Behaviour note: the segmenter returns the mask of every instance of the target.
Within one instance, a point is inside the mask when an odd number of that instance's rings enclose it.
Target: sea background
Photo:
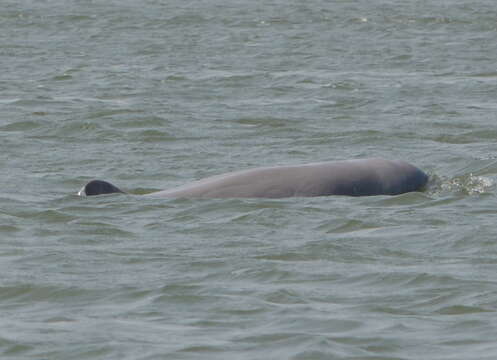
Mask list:
[[[358,360],[497,359],[497,200],[497,6],[494,0],[262,1],[1,0],[0,17],[0,353],[0,359],[341,359]],[[379,157],[407,160],[428,172],[431,179],[426,191],[395,196],[268,199],[153,199],[139,196],[211,175],[254,167],[358,158]],[[106,179],[132,194],[88,198],[75,196],[84,183],[93,178]]]

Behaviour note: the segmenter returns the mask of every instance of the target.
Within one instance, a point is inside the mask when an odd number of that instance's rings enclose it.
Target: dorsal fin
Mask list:
[[[108,182],[100,180],[92,180],[83,187],[78,193],[78,195],[83,196],[89,196],[106,194],[117,193],[122,193],[124,192],[112,184]]]

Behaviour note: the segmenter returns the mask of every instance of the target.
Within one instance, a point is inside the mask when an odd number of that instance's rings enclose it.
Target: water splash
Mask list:
[[[470,173],[469,174],[456,177],[449,179],[445,179],[434,177],[431,188],[432,192],[437,193],[451,192],[454,193],[461,193],[469,195],[476,195],[484,193],[489,191],[492,186],[494,186],[494,181],[490,178],[482,176],[472,175],[474,174]]]

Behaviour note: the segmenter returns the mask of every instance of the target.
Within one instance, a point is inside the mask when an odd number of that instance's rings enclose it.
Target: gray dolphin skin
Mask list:
[[[168,198],[275,198],[329,196],[334,195],[355,196],[394,195],[421,190],[426,185],[428,178],[426,173],[414,166],[403,161],[374,158],[315,163],[302,165],[288,166],[265,167],[233,172],[207,178],[168,190],[151,193],[144,196],[150,196]],[[78,195],[96,195],[123,192],[115,186],[107,182],[99,180],[93,180],[82,188]]]

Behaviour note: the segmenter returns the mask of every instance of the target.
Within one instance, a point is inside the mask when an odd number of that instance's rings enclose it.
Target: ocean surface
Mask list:
[[[147,0],[1,0],[0,19],[0,358],[41,360],[118,359],[221,359],[474,360],[497,359],[497,6],[494,0],[337,0],[333,1]],[[247,168],[368,157],[407,160],[429,173],[430,181],[425,191],[394,196],[267,199],[156,199],[139,196],[212,175]],[[93,177],[108,180],[131,194],[80,198],[75,193]]]

